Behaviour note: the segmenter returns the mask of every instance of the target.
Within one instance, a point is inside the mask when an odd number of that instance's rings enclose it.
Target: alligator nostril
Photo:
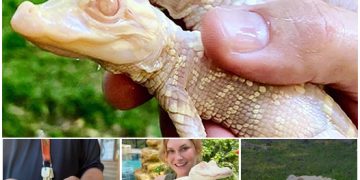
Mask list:
[[[34,4],[28,1],[24,1],[26,2],[21,3],[18,8],[17,7],[16,13],[21,14],[33,14],[34,12],[34,8],[35,8]]]
[[[33,10],[33,8],[30,8],[26,11],[30,14],[32,14]]]
[[[18,7],[10,22],[12,27],[15,32],[22,34],[22,35],[31,37],[35,36],[40,32],[37,24],[35,16],[37,12],[36,11],[36,7],[33,3],[26,1],[25,1]]]

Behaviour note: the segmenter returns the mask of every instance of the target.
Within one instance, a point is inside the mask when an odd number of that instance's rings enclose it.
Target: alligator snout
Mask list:
[[[11,25],[14,31],[15,31],[27,37],[36,37],[40,35],[42,29],[40,25],[37,20],[38,18],[38,14],[37,7],[32,3],[28,1],[24,1],[18,8],[13,16],[11,20]]]

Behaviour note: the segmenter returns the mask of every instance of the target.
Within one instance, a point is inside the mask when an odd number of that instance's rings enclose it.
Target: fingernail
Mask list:
[[[217,19],[221,25],[222,31],[224,38],[228,43],[232,52],[242,53],[247,52],[258,50],[264,47],[268,42],[269,36],[268,27],[264,19],[259,14],[252,12],[246,11],[236,8],[228,9],[230,8],[216,8],[215,11]]]

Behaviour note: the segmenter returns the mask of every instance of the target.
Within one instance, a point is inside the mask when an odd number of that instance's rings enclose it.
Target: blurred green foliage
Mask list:
[[[201,142],[203,142],[203,147],[202,156],[204,161],[209,162],[210,160],[214,160],[219,166],[220,167],[228,167],[233,170],[233,175],[234,176],[223,179],[230,180],[236,180],[240,178],[238,178],[239,170],[239,156],[235,151],[239,150],[239,140],[235,139],[205,139]]]
[[[340,140],[335,139],[331,140],[295,140],[269,140],[263,140],[247,139],[242,141],[241,156],[241,177],[244,179],[251,179],[274,180],[285,179],[292,174],[298,176],[307,175],[311,175],[327,177],[334,179],[345,180],[357,180],[357,146],[356,139]]]
[[[22,137],[31,136],[37,136],[40,132],[44,132],[49,136],[102,136],[160,136],[160,132],[158,122],[158,115],[157,102],[153,100],[131,111],[123,111],[117,110],[111,107],[105,102],[102,91],[102,79],[104,74],[104,70],[98,70],[98,65],[88,60],[82,60],[78,61],[53,55],[34,46],[16,33],[11,30],[10,23],[11,17],[22,0],[6,0],[2,2],[3,8],[2,24],[3,34],[3,95],[3,136],[9,137],[12,136]],[[31,0],[37,4],[45,0]]]

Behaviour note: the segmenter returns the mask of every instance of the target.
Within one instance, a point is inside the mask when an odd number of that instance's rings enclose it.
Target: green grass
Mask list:
[[[122,111],[112,108],[105,102],[102,91],[102,80],[104,73],[103,69],[98,70],[98,65],[88,60],[75,61],[74,59],[64,58],[45,52],[29,43],[24,38],[13,32],[10,26],[10,19],[21,0],[3,1],[3,32],[2,40],[3,46],[3,85],[3,136],[10,137],[18,137],[37,136],[40,131],[44,131],[48,136],[110,136],[114,137],[123,136],[160,136],[158,121],[157,101],[153,100],[133,110],[127,111]],[[43,2],[38,0],[32,2]]]
[[[307,142],[300,140],[273,140],[270,146],[266,146],[268,149],[259,149],[248,147],[242,147],[241,158],[241,168],[242,178],[245,179],[273,180],[286,179],[289,175],[293,174],[298,176],[303,175],[312,175],[328,177],[339,180],[356,180],[357,174],[356,140],[352,140],[356,143],[347,143],[342,140],[310,140]],[[261,140],[241,140],[250,143],[264,145],[267,143]]]

